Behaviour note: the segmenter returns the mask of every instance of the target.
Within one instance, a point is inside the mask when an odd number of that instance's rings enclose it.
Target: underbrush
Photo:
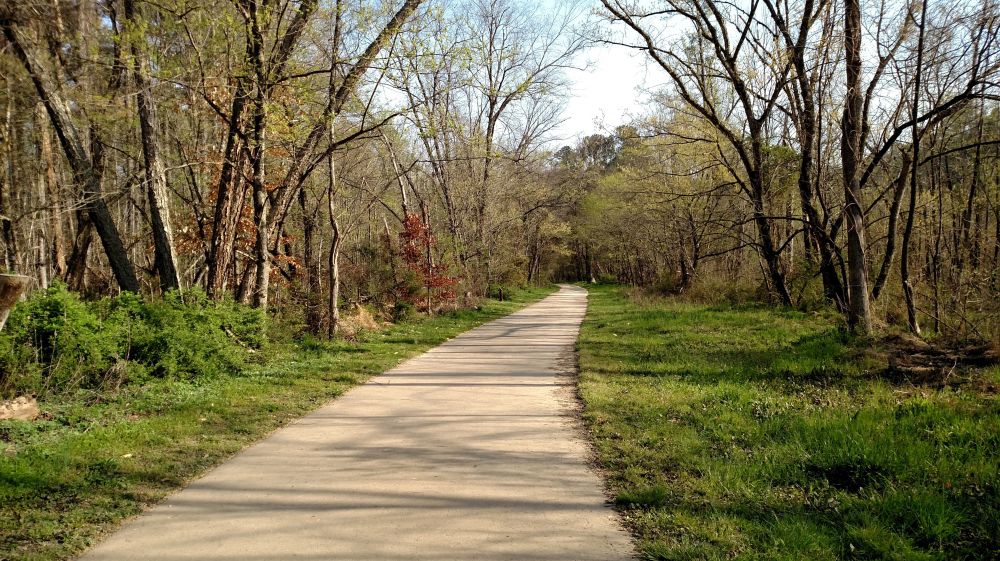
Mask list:
[[[944,560],[1000,558],[1000,403],[995,390],[1000,367],[960,366],[943,383],[894,374],[886,353],[846,334],[837,315],[756,306],[708,305],[647,296],[632,298],[621,288],[594,286],[579,345],[585,415],[613,493],[648,560],[883,559]]]
[[[4,331],[0,333],[0,398],[8,398],[16,394],[50,395],[85,390],[112,390],[127,384],[141,383],[152,378],[181,379],[232,374],[242,371],[266,342],[266,321],[261,311],[227,301],[210,301],[201,290],[167,293],[162,300],[148,301],[132,293],[86,303],[60,283],[37,293],[15,307]]]

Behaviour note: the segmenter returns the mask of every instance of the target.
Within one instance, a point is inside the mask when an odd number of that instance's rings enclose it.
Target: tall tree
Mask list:
[[[864,334],[872,333],[872,322],[869,292],[864,210],[861,189],[859,168],[862,155],[862,126],[863,94],[861,88],[862,67],[861,36],[861,9],[859,0],[844,0],[844,35],[846,86],[844,109],[841,124],[841,153],[846,204],[845,213],[847,217],[849,324]]]
[[[9,7],[0,13],[0,25],[15,54],[31,78],[33,84],[46,109],[74,175],[76,182],[81,187],[81,199],[101,240],[115,277],[122,290],[138,292],[140,287],[135,271],[102,193],[100,167],[100,157],[91,153],[83,142],[82,137],[73,120],[70,107],[61,94],[56,79],[43,63],[39,50],[17,19],[17,11]],[[99,136],[96,131],[90,131],[94,141]]]
[[[133,79],[136,90],[142,148],[145,161],[145,175],[155,254],[155,264],[159,277],[161,288],[165,290],[182,288],[178,270],[167,185],[167,178],[158,137],[158,123],[155,103],[149,77],[143,20],[134,0],[123,0],[125,17],[129,25],[126,35],[131,47]]]

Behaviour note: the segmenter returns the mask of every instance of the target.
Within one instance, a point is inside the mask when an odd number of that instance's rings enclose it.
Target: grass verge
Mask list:
[[[991,383],[953,387],[926,387],[878,375],[884,366],[844,334],[834,316],[758,307],[716,307],[638,296],[618,287],[592,287],[589,308],[580,339],[581,391],[588,423],[611,490],[647,560],[831,560],[854,559],[941,560],[1000,558],[1000,403],[993,390],[1000,373],[996,367],[970,373]]]
[[[125,518],[136,514],[256,440],[392,366],[475,326],[510,313],[552,292],[549,288],[519,291],[502,303],[488,299],[478,308],[398,324],[384,331],[361,333],[355,342],[310,342],[267,349],[268,359],[237,374],[175,379],[155,379],[111,393],[85,390],[40,402],[46,420],[32,422],[0,421],[0,561],[69,559]]]

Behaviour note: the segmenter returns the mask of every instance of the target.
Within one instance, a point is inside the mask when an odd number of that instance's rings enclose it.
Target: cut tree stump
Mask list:
[[[29,277],[20,275],[2,274],[0,277],[0,330],[2,330],[5,324],[11,310],[28,286],[32,279]]]

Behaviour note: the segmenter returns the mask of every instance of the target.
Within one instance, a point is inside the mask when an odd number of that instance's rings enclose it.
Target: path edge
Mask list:
[[[584,462],[588,470],[599,480],[601,492],[618,528],[628,537],[632,549],[631,558],[637,561],[641,559],[638,537],[625,522],[625,513],[615,502],[615,496],[609,485],[608,471],[601,462],[596,446],[594,436],[584,416],[586,406],[580,387],[582,372],[580,364],[580,337],[589,309],[589,290],[578,284],[561,284],[559,286],[573,286],[584,290],[584,312],[577,327],[577,337],[573,344],[569,345],[557,362],[556,382],[559,386],[557,390],[557,400],[564,406],[567,424],[585,449]]]

